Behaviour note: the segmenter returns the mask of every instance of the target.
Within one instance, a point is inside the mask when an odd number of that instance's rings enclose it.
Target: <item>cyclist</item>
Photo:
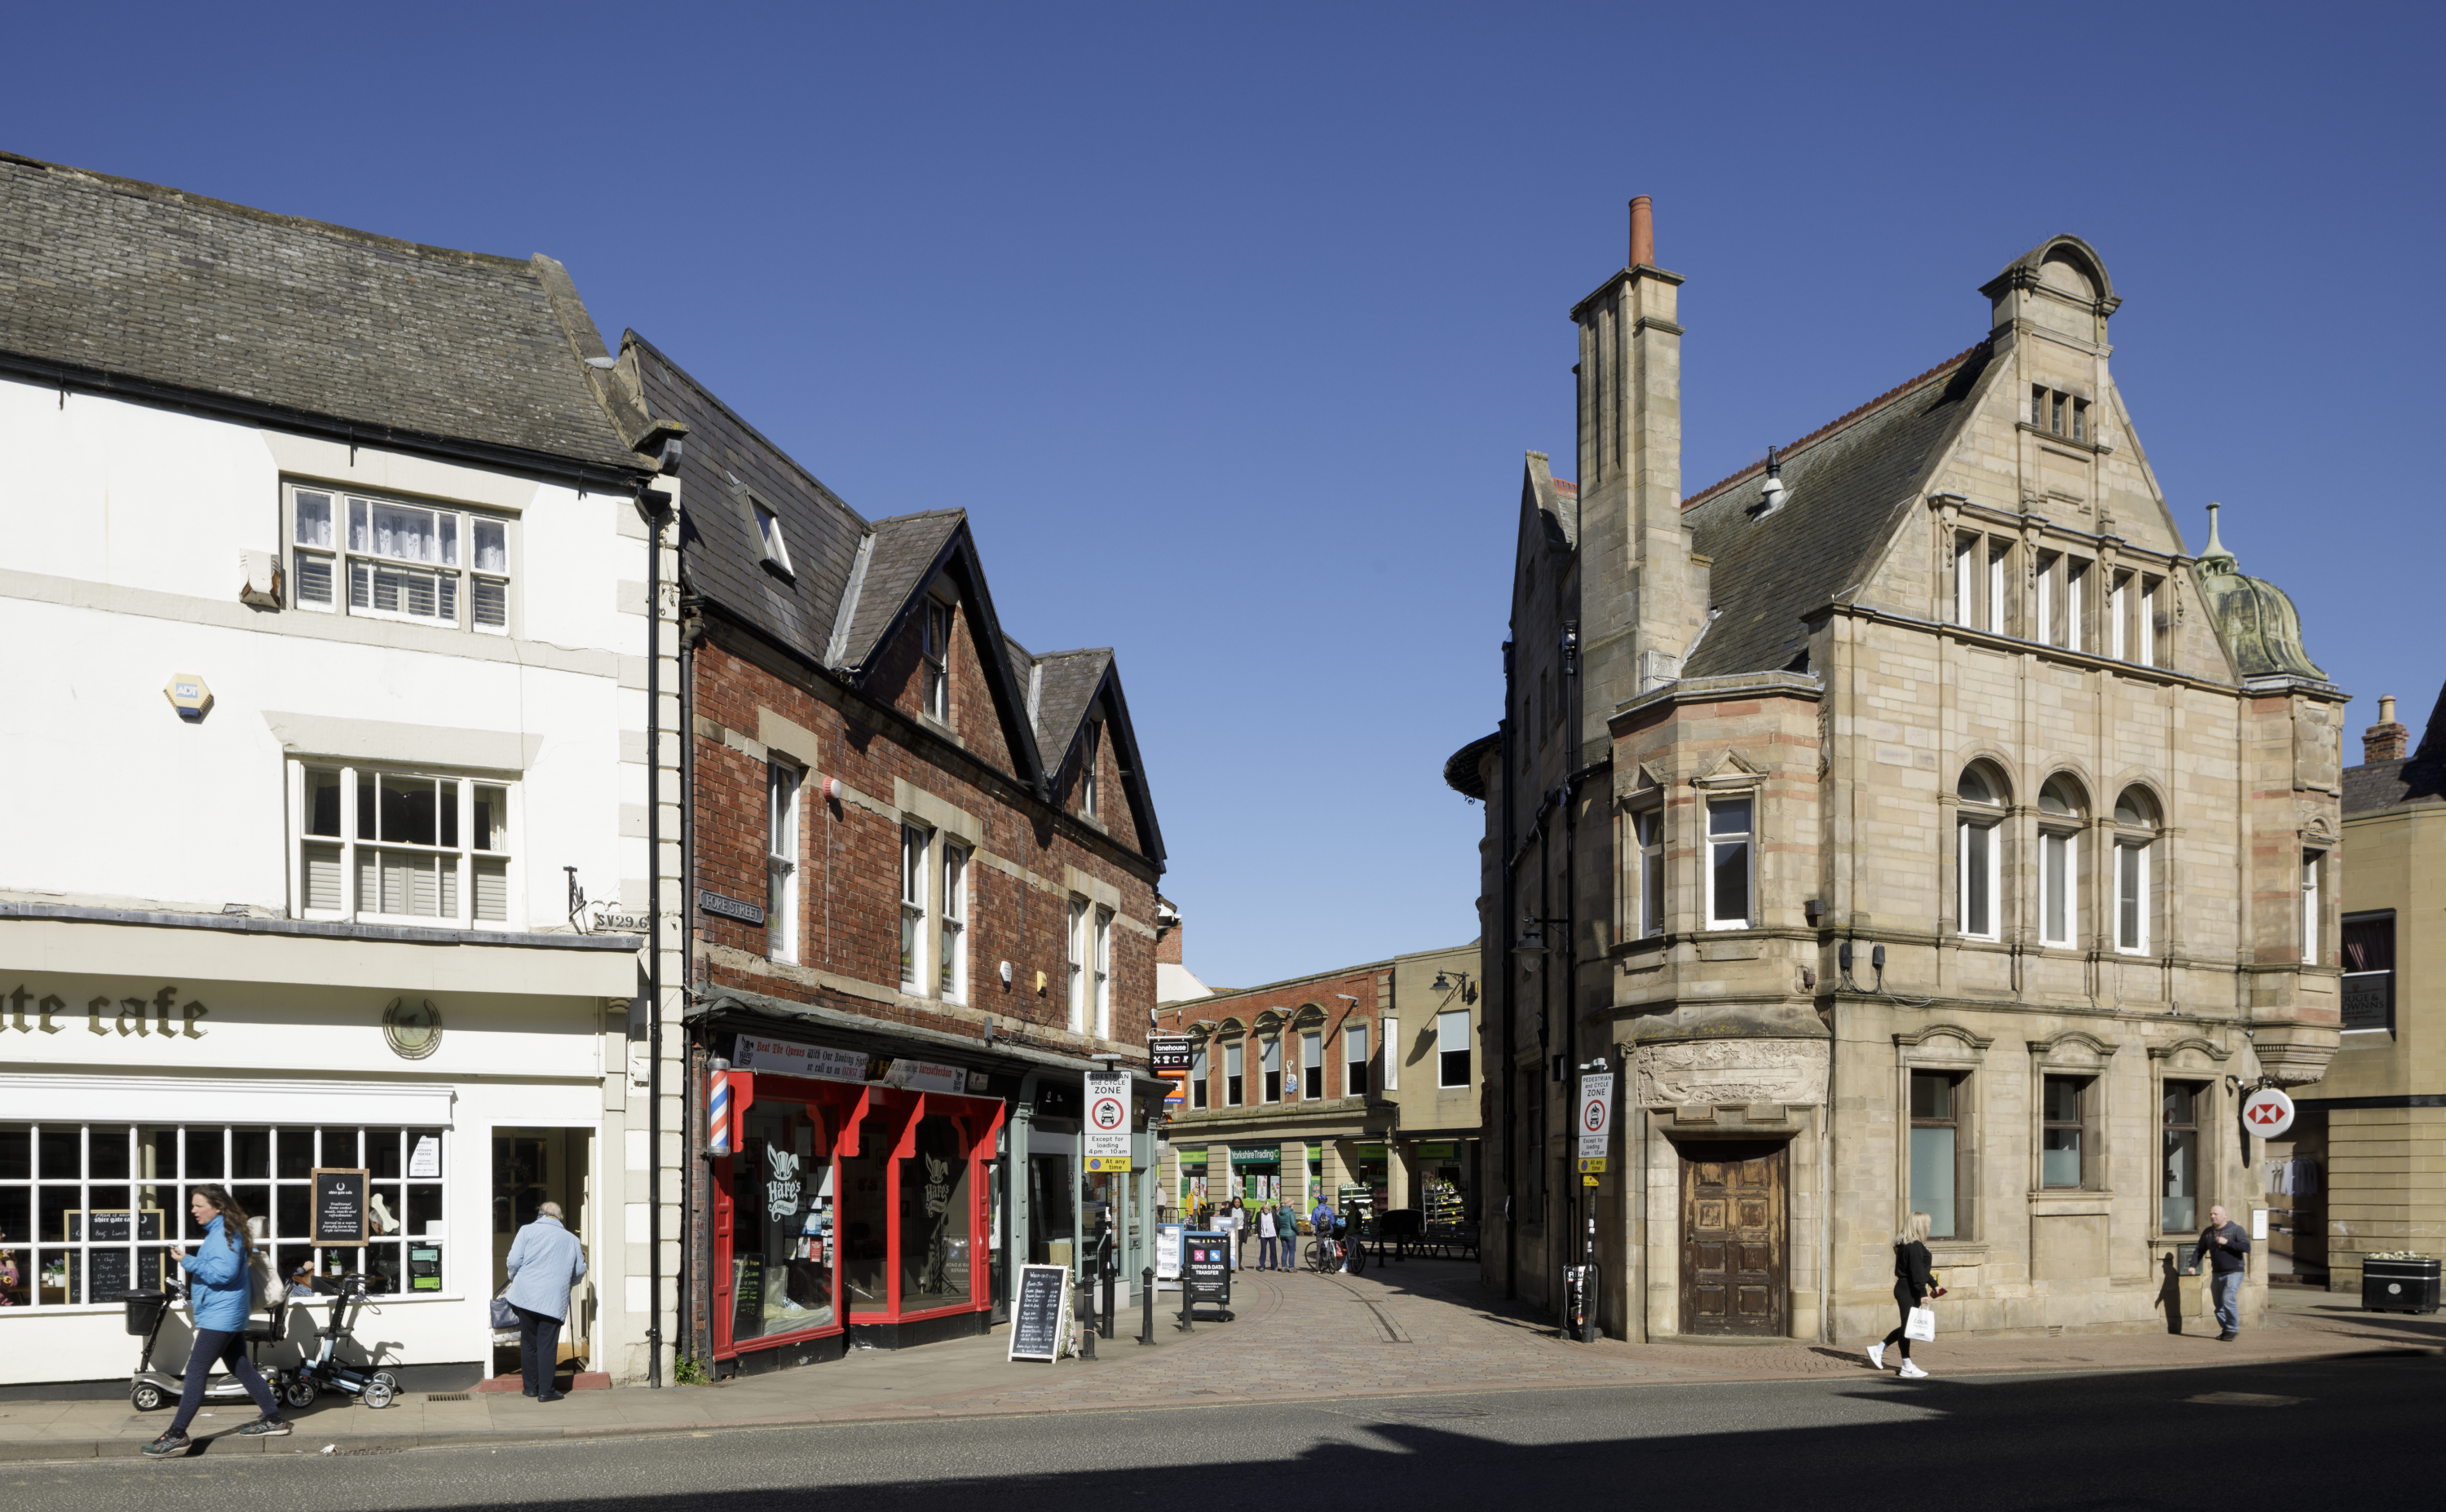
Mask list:
[[[1336,1241],[1337,1216],[1329,1204],[1321,1195],[1315,1207],[1309,1215],[1312,1229],[1323,1255],[1324,1268],[1328,1270],[1339,1267],[1339,1250]]]

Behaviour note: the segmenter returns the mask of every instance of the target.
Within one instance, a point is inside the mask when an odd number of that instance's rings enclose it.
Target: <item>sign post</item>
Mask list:
[[[1130,1075],[1125,1073],[1093,1073],[1085,1074],[1085,1117],[1082,1134],[1085,1171],[1091,1172],[1127,1172],[1132,1169],[1131,1140]]]

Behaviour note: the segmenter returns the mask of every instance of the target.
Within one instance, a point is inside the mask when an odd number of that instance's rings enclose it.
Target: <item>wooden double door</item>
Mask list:
[[[1681,1330],[1686,1335],[1780,1336],[1787,1333],[1788,1141],[1725,1141],[1682,1146]]]

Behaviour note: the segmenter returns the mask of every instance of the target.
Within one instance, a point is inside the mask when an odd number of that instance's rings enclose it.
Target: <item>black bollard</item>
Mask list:
[[[1083,1361],[1096,1359],[1097,1332],[1093,1293],[1088,1287],[1081,1286],[1078,1295],[1076,1322],[1079,1329],[1080,1356]]]
[[[1155,1344],[1155,1272],[1152,1266],[1143,1269],[1141,1273],[1142,1321],[1141,1334],[1137,1342],[1141,1345]]]

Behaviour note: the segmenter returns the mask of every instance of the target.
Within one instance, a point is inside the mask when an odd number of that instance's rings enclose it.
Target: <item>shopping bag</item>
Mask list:
[[[490,1326],[496,1330],[517,1331],[520,1329],[521,1322],[514,1306],[503,1297],[497,1297],[491,1303]]]
[[[1935,1316],[1932,1309],[1923,1307],[1910,1309],[1904,1331],[1905,1339],[1920,1342],[1933,1342],[1935,1335]]]

